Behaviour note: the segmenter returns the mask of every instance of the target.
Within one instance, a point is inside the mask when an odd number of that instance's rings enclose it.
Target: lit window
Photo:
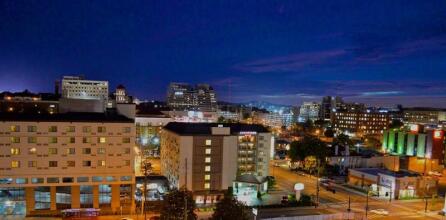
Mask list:
[[[51,126],[48,128],[48,132],[57,132],[57,126]]]
[[[84,126],[82,130],[83,130],[84,133],[88,133],[91,132],[91,126]]]
[[[211,158],[210,157],[206,157],[205,160],[206,163],[210,163],[211,162]]]
[[[27,184],[28,183],[28,179],[26,178],[17,178],[15,180],[17,185],[18,184]]]
[[[209,189],[210,187],[210,183],[205,183],[204,186],[205,189]]]
[[[211,166],[205,166],[205,171],[208,172],[211,170]]]
[[[206,175],[205,175],[204,179],[206,180],[210,180],[210,175],[208,174]]]
[[[20,132],[20,126],[16,125],[12,125],[11,127],[10,125],[10,131],[13,132]]]
[[[211,154],[211,148],[207,148],[205,151],[206,154]]]
[[[104,137],[99,137],[98,139],[98,143],[106,143],[106,138]]]
[[[28,150],[28,154],[36,154],[36,148],[35,147],[33,148],[29,148]]]
[[[10,138],[11,142],[12,143],[20,143],[20,137],[12,137]]]
[[[98,166],[103,167],[107,166],[106,165],[106,164],[105,160],[98,160]]]
[[[73,155],[75,154],[75,148],[67,148],[66,150],[66,154]]]
[[[20,166],[20,161],[11,161],[11,168],[19,168]]]
[[[48,177],[47,179],[47,183],[59,183],[59,178],[57,177]]]
[[[48,151],[49,154],[53,154],[53,155],[57,154],[57,148],[49,148]]]
[[[20,148],[12,148],[10,149],[11,155],[20,155]]]
[[[83,137],[83,143],[90,143],[91,141],[92,140],[88,137]]]
[[[206,146],[210,146],[212,142],[211,140],[206,140],[205,143]]]

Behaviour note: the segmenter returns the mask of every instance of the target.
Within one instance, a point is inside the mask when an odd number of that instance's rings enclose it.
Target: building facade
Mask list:
[[[319,103],[313,102],[305,102],[301,105],[299,115],[299,121],[303,121],[302,122],[310,120],[311,121],[315,121],[319,119],[320,105]]]
[[[332,122],[333,126],[337,131],[342,132],[347,132],[357,135],[355,136],[374,135],[382,135],[383,130],[387,129],[391,121],[388,113],[386,112],[375,111],[371,110],[361,111],[352,110],[354,111],[342,110],[337,110],[333,115]]]
[[[62,98],[73,99],[86,99],[101,100],[105,105],[107,102],[109,94],[109,88],[108,81],[87,80],[82,76],[64,76],[62,80]]]
[[[383,135],[382,144],[382,151],[388,153],[401,155],[406,156],[414,156],[420,158],[439,160],[437,161],[441,164],[444,164],[445,158],[445,143],[444,130],[434,130],[418,131],[418,129],[415,131],[410,131],[388,130],[384,131]]]
[[[217,102],[216,95],[214,89],[210,85],[206,84],[198,84],[194,86],[184,83],[170,83],[167,94],[167,104],[172,110],[189,111],[213,112],[217,111]]]
[[[133,207],[134,175],[134,152],[135,126],[133,120],[119,115],[107,115],[99,113],[71,113],[67,114],[40,115],[6,114],[0,115],[0,188],[4,197],[0,201],[15,205],[19,212],[21,206],[23,214],[36,215],[44,213],[56,213],[63,209],[78,208],[100,208],[103,213],[117,212],[122,206],[124,212],[129,212]]]
[[[431,125],[437,124],[441,122],[446,121],[446,110],[442,109],[430,108],[406,108],[404,109],[403,110],[403,114],[404,122],[407,124],[433,124]]]
[[[44,93],[35,94],[26,90],[22,92],[11,93],[13,92],[4,92],[0,93],[0,113],[23,113],[46,114],[51,114],[59,112],[59,105],[58,96],[54,94]]]
[[[162,132],[161,145],[161,173],[167,177],[172,187],[176,188],[185,187],[194,192],[195,198],[198,204],[207,203],[215,203],[233,183],[238,176],[246,174],[263,177],[269,174],[268,165],[270,155],[272,138],[270,133],[261,125],[234,124],[198,123],[184,123],[172,122],[165,126]]]

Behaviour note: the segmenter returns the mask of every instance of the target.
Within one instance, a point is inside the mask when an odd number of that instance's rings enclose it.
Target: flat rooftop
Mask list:
[[[226,127],[230,127],[231,133],[232,134],[243,132],[250,132],[265,133],[269,132],[267,128],[262,125],[254,124],[230,123],[190,123],[174,122],[170,122],[163,128],[180,135],[212,135],[212,128],[221,126]]]
[[[70,112],[66,113],[44,114],[37,114],[15,113],[4,113],[0,114],[0,121],[18,121],[41,122],[96,122],[119,123],[134,123],[134,120],[118,114],[108,113],[81,112]]]
[[[415,172],[411,172],[406,170],[393,171],[385,169],[379,168],[357,168],[355,169],[351,169],[353,170],[361,172],[368,174],[377,176],[378,174],[382,174],[399,178],[402,177],[414,177],[419,176],[421,175]]]

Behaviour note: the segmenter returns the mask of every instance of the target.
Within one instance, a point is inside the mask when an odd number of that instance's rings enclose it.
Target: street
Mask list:
[[[373,197],[369,197],[368,202],[369,206],[368,219],[414,219],[418,218],[425,219],[446,219],[444,216],[438,214],[443,208],[444,202],[443,198],[433,199],[435,200],[429,199],[426,213],[424,212],[425,206],[425,201],[420,199],[414,200],[392,200],[390,203],[388,199],[378,199]],[[339,186],[335,186],[336,191],[335,193],[328,191],[322,187],[320,189],[320,202],[319,209],[329,210],[341,212],[345,212],[348,208],[348,201],[350,196],[351,203],[350,206],[352,212],[360,213],[365,217],[366,196],[359,192]],[[277,193],[281,193],[286,196],[289,193],[294,193],[294,183],[303,183],[305,187],[302,193],[313,196],[316,195],[316,178],[307,175],[303,176],[291,171],[286,167],[278,167],[270,166],[270,171],[276,180]],[[388,215],[379,214],[371,212],[371,210],[376,210],[381,209],[388,211]],[[296,212],[303,214],[301,210],[296,209]],[[286,215],[294,213],[291,211],[286,213]],[[276,212],[273,210],[268,210],[268,212]]]

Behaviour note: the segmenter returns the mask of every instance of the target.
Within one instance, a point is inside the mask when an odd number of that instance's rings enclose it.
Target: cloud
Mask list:
[[[365,96],[386,96],[402,94],[404,92],[398,91],[376,91],[372,92],[364,92],[360,95]]]
[[[235,64],[234,68],[240,71],[256,73],[273,72],[284,72],[295,71],[303,69],[303,68],[315,65],[321,65],[331,60],[341,57],[346,54],[346,51],[342,49],[335,49],[333,50],[329,50],[309,52],[305,52],[288,55],[257,60],[239,64]]]

